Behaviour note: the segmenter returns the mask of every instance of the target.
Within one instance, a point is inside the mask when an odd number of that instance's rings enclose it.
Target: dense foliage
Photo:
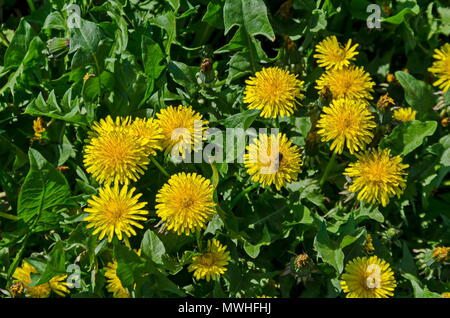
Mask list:
[[[279,0],[109,0],[48,0],[24,1],[4,0],[0,9],[0,290],[5,297],[20,297],[25,295],[15,273],[26,262],[34,267],[27,286],[34,287],[67,278],[70,289],[52,288],[52,294],[40,289],[30,296],[112,297],[104,272],[115,274],[114,261],[119,281],[129,292],[124,296],[145,297],[255,297],[259,296],[294,297],[345,297],[340,283],[346,265],[356,257],[374,255],[390,264],[397,284],[393,297],[439,297],[450,290],[449,250],[437,254],[435,248],[450,246],[450,137],[449,130],[450,93],[433,86],[435,79],[428,69],[432,65],[434,50],[450,40],[450,9],[447,1],[404,0],[380,2],[381,28],[368,28],[368,0]],[[174,163],[164,151],[158,151],[137,181],[131,181],[149,213],[129,241],[100,239],[86,221],[88,200],[98,193],[101,186],[87,171],[83,160],[93,123],[110,115],[152,118],[168,105],[189,105],[215,128],[279,128],[302,152],[302,166],[298,179],[284,187],[262,187],[252,181],[242,161],[219,163]],[[392,156],[400,156],[407,168],[405,190],[386,204],[361,202],[349,189],[351,178],[343,172],[358,157],[347,149],[333,156],[329,142],[322,142],[317,125],[322,109],[329,104],[329,96],[316,89],[316,82],[324,72],[314,57],[317,44],[329,35],[336,35],[341,43],[357,43],[359,53],[352,62],[369,73],[375,83],[369,107],[376,123],[368,148],[389,148]],[[159,227],[161,218],[155,213],[158,192],[171,176],[181,172],[196,173],[210,180],[214,187],[215,212],[205,229],[185,235]],[[243,101],[246,80],[264,67],[276,66],[287,70],[303,82],[304,98],[290,117],[263,118]],[[214,280],[195,279],[189,267],[197,256],[213,243],[212,239],[227,247],[230,260],[224,273]],[[393,107],[410,107],[416,111],[416,120],[402,122],[393,118]],[[387,93],[394,100],[391,106],[376,101]],[[79,7],[79,27],[74,27],[76,11]]]

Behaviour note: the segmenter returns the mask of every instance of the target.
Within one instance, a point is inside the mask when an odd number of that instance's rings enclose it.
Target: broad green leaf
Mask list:
[[[97,24],[83,19],[80,19],[80,28],[72,28],[73,33],[70,39],[70,48],[69,53],[75,52],[72,61],[72,68],[83,67],[88,63],[94,65],[97,69],[99,66],[99,62],[97,58],[97,51],[101,38],[101,32]]]
[[[368,205],[361,203],[360,208],[361,209],[356,210],[354,216],[357,221],[361,221],[368,218],[372,219],[378,222],[383,223],[384,221],[384,217],[382,213],[379,210],[378,206]]]
[[[223,16],[223,5],[224,1],[222,0],[211,0],[213,1],[209,1],[205,15],[203,16],[202,21],[206,22],[212,26],[219,29],[223,29],[224,27]]]
[[[196,67],[189,66],[181,62],[171,61],[168,65],[168,69],[171,74],[174,81],[188,90],[192,95],[196,91],[197,83],[195,75],[200,68]]]
[[[249,128],[253,122],[258,116],[260,112],[261,111],[255,110],[246,110],[246,111],[230,116],[220,121],[219,122],[227,128],[242,128],[245,130]]]
[[[430,85],[426,84],[422,81],[418,80],[408,73],[399,71],[394,74],[405,91],[405,97],[407,104],[417,111],[417,119],[420,120],[429,119],[435,117],[434,113],[432,108],[436,105],[436,98]]]
[[[252,36],[259,35],[263,35],[272,41],[276,38],[271,25],[267,16],[267,9],[263,0],[226,0],[223,11],[224,13],[224,18],[225,34],[227,34],[233,26],[239,26],[245,28],[246,32]]]
[[[51,12],[47,17],[44,23],[43,29],[50,29],[65,30],[66,25],[66,21],[63,16],[60,12]]]
[[[133,288],[134,284],[141,279],[147,272],[149,268],[150,264],[145,262],[143,258],[139,257],[134,251],[123,245],[119,241],[119,243],[115,245],[114,254],[118,265],[117,270],[117,274],[123,285],[129,289]]]
[[[173,12],[169,11],[162,15],[158,15],[158,16],[150,20],[152,24],[157,26],[166,31],[167,37],[165,41],[165,53],[169,56],[170,56],[170,52],[171,46],[176,40],[177,32],[176,22],[176,18]]]
[[[445,150],[441,157],[440,162],[443,165],[448,167],[449,165],[450,167],[450,148],[449,148]]]
[[[344,254],[337,244],[333,241],[331,239],[327,231],[326,227],[326,223],[324,222],[321,227],[314,240],[314,247],[317,251],[319,256],[323,259],[323,261],[329,264],[334,267],[338,274],[342,273],[344,266]]]
[[[141,244],[141,248],[143,253],[149,257],[153,261],[158,264],[162,264],[163,263],[162,256],[166,253],[164,245],[157,235],[152,231],[151,230],[147,230],[144,234]]]
[[[227,82],[229,83],[239,78],[247,75],[252,72],[252,65],[251,58],[248,52],[238,52],[232,56],[228,64],[229,65]]]
[[[244,242],[244,249],[247,254],[252,258],[257,258],[260,253],[260,250],[262,246],[266,246],[271,244],[271,237],[268,229],[266,225],[265,225],[263,229],[262,236],[260,242],[256,244],[252,244],[247,241]]]
[[[57,241],[49,255],[50,260],[49,260],[45,269],[36,285],[44,284],[54,277],[60,275],[64,275],[66,272],[65,264],[66,258],[63,241]]]
[[[67,200],[70,194],[70,189],[65,177],[48,162],[37,150],[30,148],[29,152],[30,168],[19,195],[18,204],[18,215],[27,223],[34,221],[35,225],[43,217],[44,213],[54,213],[54,208],[67,204]]]
[[[404,156],[410,153],[423,144],[425,137],[433,135],[437,127],[437,123],[434,121],[429,121],[423,122],[415,120],[413,121],[405,122],[394,128],[390,135],[384,138],[380,144],[382,148],[387,148],[391,149],[393,155],[399,155]]]
[[[30,25],[26,20],[22,18],[17,28],[13,38],[6,51],[4,57],[4,67],[18,66],[21,64],[28,50],[28,46],[33,38],[33,31]]]

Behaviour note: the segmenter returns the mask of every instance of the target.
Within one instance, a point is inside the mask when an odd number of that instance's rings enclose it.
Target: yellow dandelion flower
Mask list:
[[[207,129],[208,121],[204,120],[203,119],[202,115],[196,112],[189,106],[180,106],[176,107],[170,106],[161,110],[157,115],[157,121],[162,130],[163,137],[162,142],[162,147],[168,151],[173,149],[184,157],[192,148],[195,152],[198,146],[201,146],[202,140],[204,140],[203,131]]]
[[[91,174],[99,183],[103,184],[118,183],[127,184],[131,181],[137,181],[140,175],[142,175],[147,168],[146,166],[149,162],[145,146],[141,142],[139,137],[135,135],[124,125],[119,128],[113,126],[109,126],[105,120],[104,123],[94,127],[93,137],[88,140],[88,144],[85,146],[84,163],[87,172]],[[94,136],[99,131],[100,135]]]
[[[115,234],[122,241],[124,233],[128,238],[136,234],[134,227],[142,229],[143,227],[139,222],[148,219],[143,216],[149,213],[142,208],[148,203],[138,201],[142,194],[133,195],[135,188],[128,189],[126,185],[121,187],[116,183],[112,188],[108,185],[99,189],[99,194],[94,196],[88,200],[88,207],[84,210],[89,214],[85,219],[88,223],[87,228],[94,228],[93,235],[100,233],[99,240],[102,240],[106,235],[108,238],[108,242],[111,242]]]
[[[279,190],[288,183],[292,182],[296,180],[301,169],[302,161],[302,157],[300,152],[300,148],[295,145],[289,140],[285,134],[281,133],[277,135],[273,135],[262,134],[250,144],[247,148],[248,153],[244,155],[244,164],[247,169],[247,173],[251,175],[254,182],[260,182],[264,188],[273,184]]]
[[[43,117],[38,117],[33,121],[34,139],[38,140],[42,138],[42,135],[46,130],[45,124],[42,118]]]
[[[342,276],[341,286],[347,298],[387,298],[393,296],[395,287],[397,286],[393,271],[388,263],[376,256],[372,256],[370,257],[359,257],[349,262],[345,268],[345,272]]]
[[[415,120],[416,116],[416,111],[409,107],[405,108],[403,108],[395,109],[393,112],[393,116],[396,120],[404,122]]]
[[[64,274],[63,275],[59,275],[55,277],[54,277],[48,282],[50,287],[53,292],[62,297],[65,297],[70,291],[69,289],[70,285],[66,282],[68,275]]]
[[[444,94],[450,87],[450,44],[446,42],[441,49],[435,49],[433,57],[436,58],[432,65],[428,70],[434,74],[437,78],[439,79],[432,84],[438,87],[443,90]]]
[[[316,85],[317,83],[316,89],[320,91],[328,89],[331,93],[334,99],[342,98],[359,99],[372,99],[371,92],[373,92],[373,86],[375,85],[370,76],[362,67],[357,67],[352,65],[341,69],[332,69],[327,71],[317,80]]]
[[[205,228],[207,223],[216,212],[214,208],[213,193],[214,189],[209,179],[195,173],[187,173],[182,172],[171,176],[167,183],[160,189],[156,197],[156,213],[166,225],[168,229],[174,231],[179,235],[183,234],[188,235],[196,230]]]
[[[344,47],[340,44],[335,36],[329,36],[320,42],[316,47],[316,53],[313,57],[317,59],[318,65],[327,69],[341,69],[349,65],[351,60],[355,60],[355,56],[359,54],[356,50],[359,44],[354,44],[352,47],[352,41],[353,40],[349,39]]]
[[[345,145],[352,154],[364,148],[366,144],[370,143],[373,137],[371,130],[376,127],[373,114],[369,110],[366,103],[361,100],[339,99],[331,102],[330,106],[323,108],[323,112],[318,120],[317,127],[319,128],[318,133],[322,138],[323,142],[332,141],[329,149],[341,155]]]
[[[136,118],[131,124],[129,128],[133,134],[139,138],[145,148],[146,155],[156,155],[156,151],[162,149],[160,143],[161,139],[163,138],[162,131],[158,124],[156,120],[151,119]]]
[[[128,117],[123,117],[117,116],[114,120],[109,114],[106,118],[102,118],[98,121],[92,123],[91,131],[88,132],[89,138],[93,138],[106,135],[109,133],[114,131],[119,132],[127,131],[129,129],[131,122],[131,117],[127,116]]]
[[[105,268],[105,274],[104,274],[107,280],[107,282],[106,287],[108,292],[112,293],[114,298],[129,298],[130,296],[130,292],[123,286],[121,281],[117,274],[117,269],[118,265],[115,261],[113,262],[109,262]]]
[[[229,252],[225,246],[215,239],[213,239],[208,241],[207,251],[201,254],[192,258],[192,264],[188,268],[188,272],[194,272],[193,275],[197,280],[204,279],[208,281],[218,279],[227,270],[226,266],[228,265],[230,259]]]
[[[450,259],[450,247],[440,246],[442,247],[437,247],[433,249],[432,256],[437,260],[443,262]]]
[[[450,292],[445,292],[441,294],[441,297],[444,298],[450,298]]]
[[[37,273],[37,269],[25,261],[23,261],[21,267],[16,268],[13,277],[17,283],[21,283],[25,289],[25,293],[28,297],[35,298],[45,298],[49,296],[51,292],[50,284],[46,283],[36,286],[30,286],[32,283],[31,277],[31,273]]]
[[[267,67],[256,73],[254,77],[250,77],[246,82],[246,86],[243,101],[248,104],[248,109],[254,109],[261,110],[260,116],[267,118],[275,118],[279,116],[289,116],[293,114],[296,108],[297,100],[304,97],[302,93],[304,82],[297,79],[297,76],[277,67]]]
[[[405,176],[408,174],[404,170],[410,166],[407,164],[403,164],[401,156],[390,156],[390,149],[380,149],[362,154],[357,154],[358,159],[356,163],[351,163],[345,170],[344,174],[353,178],[353,182],[348,190],[358,194],[356,199],[370,203],[380,203],[385,207],[389,202],[389,198],[395,195],[399,198],[406,186]]]

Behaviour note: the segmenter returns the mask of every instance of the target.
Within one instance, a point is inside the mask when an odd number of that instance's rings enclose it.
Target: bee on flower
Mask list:
[[[261,134],[258,138],[253,140],[253,143],[246,147],[248,152],[244,156],[244,164],[247,169],[247,173],[252,176],[252,181],[261,183],[264,188],[274,184],[277,190],[279,190],[288,183],[292,182],[296,180],[301,169],[302,163],[302,156],[299,147],[295,145],[289,140],[285,134],[280,133],[276,135]]]

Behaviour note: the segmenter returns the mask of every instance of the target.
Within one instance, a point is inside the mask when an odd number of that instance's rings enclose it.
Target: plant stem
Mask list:
[[[31,12],[37,11],[36,10],[36,8],[33,2],[33,0],[27,0],[27,2]]]
[[[337,156],[335,152],[334,151],[326,167],[319,184],[322,187],[325,182],[327,179],[330,173],[334,167],[336,162],[336,156]]]
[[[214,189],[216,188],[219,182],[219,174],[216,166],[214,162],[210,163],[212,171],[212,182]]]
[[[155,165],[166,177],[170,177],[169,173],[164,169],[154,157],[151,157],[151,160]]]
[[[236,205],[239,200],[249,192],[258,187],[259,185],[259,183],[254,183],[243,190],[232,200],[230,204],[229,209],[230,210]]]
[[[0,217],[8,219],[13,221],[17,221],[21,218],[15,215],[7,214],[9,213],[0,212]]]
[[[202,251],[202,245],[201,234],[200,230],[197,230],[196,232],[196,236],[197,244],[199,251]]]

